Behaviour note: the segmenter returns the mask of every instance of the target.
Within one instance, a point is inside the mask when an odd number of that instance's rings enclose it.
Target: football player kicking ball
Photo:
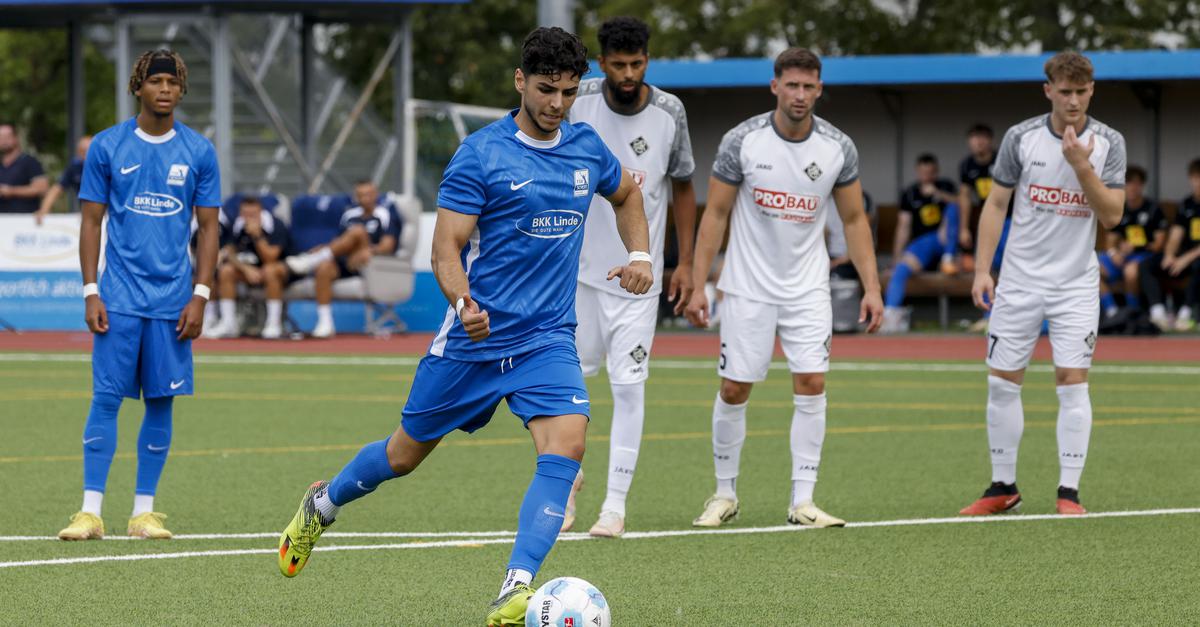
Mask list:
[[[80,254],[87,324],[93,335],[93,397],[83,433],[84,496],[82,509],[58,535],[63,540],[97,539],[105,534],[100,510],[117,441],[117,417],[123,399],[144,397],[145,413],[137,443],[137,474],[134,509],[126,531],[133,537],[167,539],[173,534],[164,527],[164,515],[153,511],[154,498],[171,443],[173,397],[193,393],[191,340],[200,334],[206,304],[218,254],[220,193],[219,174],[214,147],[206,138],[174,119],[173,113],[187,89],[187,68],[179,55],[166,49],[146,52],[136,61],[128,90],[140,100],[140,114],[96,135],[87,154],[79,198],[82,203]],[[202,278],[193,288],[193,266],[188,254],[193,211],[198,224],[196,276]],[[106,221],[105,269],[97,284],[102,222]]]
[[[1052,112],[1024,121],[1006,131],[993,170],[994,185],[981,215],[976,272],[972,294],[976,305],[992,312],[987,344],[988,386],[987,427],[992,466],[992,482],[981,498],[959,512],[964,515],[989,515],[1017,509],[1022,500],[1016,485],[1017,453],[1024,422],[1020,393],[1026,368],[1032,356],[1043,321],[1048,321],[1059,404],[1057,431],[1060,467],[1057,513],[1069,515],[1085,514],[1077,490],[1087,455],[1092,419],[1087,377],[1096,343],[1099,314],[1099,267],[1095,250],[1097,218],[1106,230],[1115,227],[1123,216],[1126,161],[1125,141],[1120,133],[1086,114],[1094,90],[1092,63],[1081,54],[1063,51],[1046,62],[1044,92]],[[1011,230],[1004,253],[1002,277],[997,288],[989,271],[1010,198],[1014,198]]]
[[[832,326],[828,254],[824,239],[827,214],[836,208],[844,224],[850,256],[864,286],[859,322],[869,321],[868,332],[878,330],[883,310],[871,233],[864,211],[856,147],[850,138],[812,111],[822,91],[820,58],[806,49],[792,48],[777,56],[771,88],[777,99],[776,110],[752,117],[728,132],[721,142],[709,184],[708,206],[701,222],[694,265],[694,284],[701,285],[723,238],[727,223],[732,223],[725,265],[718,287],[726,294],[721,319],[720,389],[713,410],[713,443],[717,488],[693,525],[713,528],[735,517],[739,510],[736,488],[740,454],[746,431],[746,407],[753,383],[766,379],[777,330],[793,376],[794,410],[790,437],[793,487],[787,521],[793,524],[820,527],[844,526],[844,521],[822,511],[812,502],[826,426],[825,374],[829,366]],[[691,323],[707,327],[708,302],[703,290],[695,290],[686,311]]]
[[[644,294],[653,283],[652,266],[647,260],[648,231],[639,188],[591,127],[564,122],[578,92],[580,79],[588,70],[586,49],[576,36],[558,28],[538,28],[524,40],[521,67],[515,71],[515,87],[521,95],[521,108],[466,138],[447,167],[439,192],[437,221],[433,237],[433,269],[449,303],[445,321],[417,369],[400,425],[390,437],[367,445],[332,481],[316,481],[303,496],[300,508],[280,539],[279,568],[285,576],[295,576],[304,566],[318,537],[333,523],[340,507],[373,491],[384,481],[411,473],[449,432],[460,429],[471,433],[488,423],[502,398],[529,430],[538,454],[534,476],[519,510],[517,535],[500,593],[489,609],[487,625],[523,625],[532,580],[558,536],[570,490],[584,452],[589,403],[575,346],[575,294],[583,228],[593,193],[608,197],[631,261],[606,272],[630,293]]]

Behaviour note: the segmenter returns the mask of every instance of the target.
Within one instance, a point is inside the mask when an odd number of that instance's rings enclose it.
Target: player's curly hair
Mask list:
[[[648,43],[650,36],[650,30],[646,23],[636,18],[627,16],[618,16],[605,21],[601,26],[598,32],[601,54],[607,54],[612,52],[629,53],[648,53]]]
[[[1045,62],[1044,69],[1048,82],[1052,83],[1063,78],[1072,83],[1089,83],[1094,81],[1094,72],[1092,63],[1086,56],[1074,51],[1064,51],[1056,54]]]
[[[557,27],[539,27],[531,32],[523,41],[521,68],[525,75],[539,75],[553,76],[569,73],[582,78],[590,69],[587,58],[587,49],[578,36]]]
[[[186,64],[178,53],[168,49],[161,48],[144,52],[136,61],[129,80],[128,88],[129,94],[136,94],[148,76],[148,72],[152,62],[157,59],[171,59],[175,63],[179,80],[181,84],[183,94],[187,94],[188,72]]]

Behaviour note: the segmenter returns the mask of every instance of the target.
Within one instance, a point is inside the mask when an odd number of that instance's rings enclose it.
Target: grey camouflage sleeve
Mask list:
[[[745,134],[739,126],[726,133],[721,142],[712,169],[712,176],[725,183],[732,185],[738,185],[745,179],[741,161],[741,148]]]
[[[852,183],[859,178],[859,159],[856,146],[853,141],[848,135],[842,134],[838,140],[843,152],[844,158],[844,162],[835,183],[835,187],[840,187]]]
[[[1020,162],[1019,153],[1020,136],[1014,127],[1007,131],[1001,143],[992,172],[993,182],[1007,188],[1015,187],[1020,176],[1022,166]]]
[[[691,179],[695,169],[695,164],[685,110],[680,106],[673,116],[675,121],[675,136],[669,159],[668,174],[672,179],[682,181]]]
[[[1110,145],[1100,177],[1107,188],[1124,188],[1127,163],[1126,145],[1122,134],[1108,127],[1103,135],[1109,140]]]

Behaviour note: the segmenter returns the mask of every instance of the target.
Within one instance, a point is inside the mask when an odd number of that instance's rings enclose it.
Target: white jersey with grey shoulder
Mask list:
[[[1075,172],[1062,153],[1062,137],[1052,130],[1049,113],[1026,120],[1010,128],[1003,138],[992,172],[993,183],[1012,189],[1014,195],[1012,223],[1003,258],[1001,281],[1023,289],[1047,294],[1065,291],[1096,291],[1099,284],[1098,263],[1095,251],[1097,220]],[[1124,138],[1119,132],[1089,116],[1078,139],[1085,145],[1094,139],[1094,149],[1088,159],[1107,188],[1123,188],[1126,166],[1126,147]]]
[[[579,269],[579,282],[628,298],[656,298],[662,289],[663,253],[671,180],[690,180],[694,170],[694,162],[684,107],[676,96],[652,86],[645,107],[629,115],[612,111],[603,94],[604,78],[581,81],[579,94],[570,111],[571,123],[584,122],[592,126],[641,189],[650,234],[650,253],[653,258],[654,283],[650,291],[643,295],[633,295],[620,288],[618,281],[606,281],[609,270],[628,263],[628,252],[617,230],[615,216],[610,203],[599,195],[594,196],[587,216]]]
[[[837,210],[831,198],[834,189],[854,182],[858,177],[858,155],[855,145],[847,135],[822,118],[814,116],[811,134],[800,140],[789,140],[778,133],[772,111],[749,118],[724,135],[711,174],[719,180],[739,187],[732,212],[730,237],[719,287],[722,291],[769,303],[792,304],[813,290],[829,291],[829,258],[824,238],[827,214]]]

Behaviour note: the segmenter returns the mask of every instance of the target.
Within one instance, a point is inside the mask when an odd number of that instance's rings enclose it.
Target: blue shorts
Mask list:
[[[936,269],[938,263],[943,255],[949,252],[948,248],[940,241],[938,232],[934,231],[925,234],[912,241],[905,250],[905,254],[911,254],[917,259],[924,270],[929,271]]]
[[[421,442],[437,439],[457,429],[472,433],[489,422],[502,399],[507,401],[509,409],[527,425],[535,417],[578,414],[590,417],[588,397],[575,344],[549,346],[498,361],[472,362],[427,355],[419,363],[402,416],[402,427],[410,437]]]
[[[93,394],[103,393],[132,398],[157,398],[193,394],[193,366],[191,340],[177,340],[176,321],[153,319],[108,312],[109,330],[102,334],[94,334],[93,357]]]
[[[1123,278],[1122,268],[1118,268],[1115,262],[1107,252],[1102,252],[1097,255],[1099,263],[1103,267],[1107,274],[1108,281],[1115,283]],[[1145,251],[1130,253],[1125,259],[1125,267],[1132,263],[1139,263],[1152,256],[1152,253]]]

